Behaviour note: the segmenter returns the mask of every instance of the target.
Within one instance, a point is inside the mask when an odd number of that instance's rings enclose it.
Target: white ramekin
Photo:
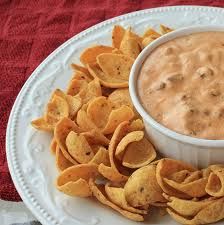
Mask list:
[[[194,26],[177,30],[160,37],[148,45],[140,54],[135,61],[132,67],[129,80],[129,89],[131,98],[136,109],[142,117],[145,125],[146,132],[152,142],[157,150],[164,157],[168,157],[185,161],[201,168],[206,167],[212,164],[224,163],[224,140],[212,140],[196,138],[184,135],[176,132],[167,128],[159,123],[155,120],[146,112],[141,103],[138,97],[137,88],[137,81],[140,69],[142,65],[147,57],[155,48],[164,43],[175,38],[194,33],[210,31],[224,31],[224,26]]]

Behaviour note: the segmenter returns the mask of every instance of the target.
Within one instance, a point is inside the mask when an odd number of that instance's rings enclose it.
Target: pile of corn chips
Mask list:
[[[34,127],[41,130],[54,133],[50,148],[56,159],[56,165],[60,173],[56,183],[58,190],[70,196],[86,197],[93,196],[101,203],[110,207],[124,216],[135,221],[144,221],[144,216],[154,207],[165,209],[175,220],[183,224],[204,224],[216,222],[224,218],[224,165],[213,165],[205,169],[200,170],[183,162],[167,158],[156,160],[156,151],[145,135],[143,122],[134,108],[129,95],[128,86],[129,75],[133,62],[144,47],[161,35],[153,29],[148,29],[143,36],[139,36],[130,29],[125,29],[118,25],[113,27],[112,36],[112,47],[100,45],[88,48],[80,55],[80,60],[83,65],[72,64],[74,73],[66,91],[56,89],[49,100],[44,115],[40,118],[31,122]],[[161,25],[162,35],[173,30]]]

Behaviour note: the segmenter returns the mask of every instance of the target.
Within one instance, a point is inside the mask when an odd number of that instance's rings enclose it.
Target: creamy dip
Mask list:
[[[149,55],[143,65],[139,75],[138,84],[138,94],[141,102],[145,109],[154,119],[168,128],[182,134],[208,139],[224,139],[224,32],[204,32],[185,36],[169,41],[158,47]]]

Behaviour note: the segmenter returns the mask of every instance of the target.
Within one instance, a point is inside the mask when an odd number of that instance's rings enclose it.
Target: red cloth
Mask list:
[[[133,11],[154,7],[173,5],[186,5],[191,4],[217,6],[224,6],[224,0],[202,0],[198,1],[190,0],[114,0],[94,0],[90,1],[86,0],[41,0],[37,1],[23,0],[0,0],[0,69],[1,73],[0,88],[0,198],[6,200],[17,201],[21,200],[12,182],[8,169],[5,152],[5,136],[8,117],[13,103],[23,84],[32,72],[45,57],[66,40],[73,36],[77,33],[93,25],[110,18]]]

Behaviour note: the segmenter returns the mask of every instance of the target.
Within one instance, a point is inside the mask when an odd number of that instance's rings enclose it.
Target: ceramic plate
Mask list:
[[[105,21],[86,30],[75,36],[63,44],[44,60],[32,74],[23,87],[18,96],[12,109],[8,124],[6,142],[8,163],[12,178],[21,197],[26,205],[43,225],[86,225],[103,224],[112,225],[137,224],[124,218],[114,211],[91,199],[72,198],[57,191],[54,185],[58,173],[54,161],[54,156],[50,153],[49,148],[51,137],[44,132],[39,132],[33,129],[30,125],[31,120],[42,115],[44,107],[52,91],[56,88],[64,89],[67,85],[72,72],[69,66],[72,62],[78,63],[78,58],[81,52],[86,46],[99,43],[109,45],[111,44],[111,32],[113,25],[119,24],[125,27],[132,26],[137,33],[141,33],[149,26],[157,29],[161,23],[177,29],[184,26],[197,25],[222,24],[224,20],[224,9],[218,8],[195,6],[178,6],[176,7],[168,7],[148,9],[124,15]],[[146,223],[153,224],[163,224],[170,225],[177,224],[168,216],[161,217],[156,211],[151,213]]]

